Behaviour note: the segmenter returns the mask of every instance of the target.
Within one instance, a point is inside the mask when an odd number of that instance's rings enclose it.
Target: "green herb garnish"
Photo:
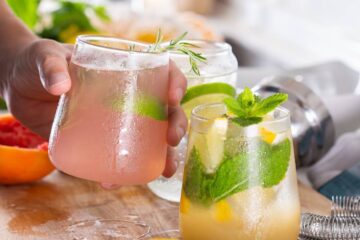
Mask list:
[[[268,113],[272,111],[281,104],[287,100],[288,95],[283,93],[277,93],[273,95],[263,99],[253,93],[249,88],[245,88],[243,92],[239,94],[237,98],[225,98],[224,102],[230,112],[237,116],[231,120],[243,127],[261,122],[264,116]]]
[[[240,151],[237,155],[230,157],[226,153],[222,162],[217,169],[215,173],[210,174],[205,172],[205,167],[202,162],[200,152],[194,147],[191,149],[184,173],[186,177],[184,183],[183,188],[186,195],[190,200],[198,203],[207,206],[226,198],[235,193],[240,192],[252,187],[259,186],[266,188],[274,186],[280,183],[285,176],[289,165],[291,150],[291,143],[289,139],[287,139],[276,145],[272,145],[260,140],[250,143],[255,146],[253,151]]]
[[[151,52],[162,52],[171,50],[173,51],[177,51],[189,56],[189,60],[191,67],[192,71],[197,75],[199,76],[200,75],[200,71],[198,67],[198,63],[201,62],[205,63],[207,59],[200,53],[198,53],[190,49],[190,48],[194,48],[198,47],[197,45],[184,41],[185,36],[186,38],[187,32],[185,32],[181,35],[175,39],[171,40],[168,45],[164,46],[162,44],[163,38],[162,34],[161,29],[159,29],[156,36],[156,40],[154,44],[149,47],[148,51]]]

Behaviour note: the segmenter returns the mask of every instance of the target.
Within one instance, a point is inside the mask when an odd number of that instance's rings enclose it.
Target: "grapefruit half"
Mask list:
[[[40,179],[47,175],[54,170],[54,166],[50,162],[48,154],[48,144],[46,140],[32,132],[24,126],[10,114],[6,114],[4,115],[0,115],[0,184],[9,185],[27,183],[32,182]]]

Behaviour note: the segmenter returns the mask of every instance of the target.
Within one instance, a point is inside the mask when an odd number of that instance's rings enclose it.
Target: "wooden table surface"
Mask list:
[[[42,181],[33,184],[13,187],[0,187],[0,240],[44,239],[69,240],[126,239],[134,239],[151,234],[155,237],[160,232],[178,229],[178,204],[162,200],[153,195],[145,186],[125,187],[114,190],[105,190],[95,183],[74,178],[57,172],[55,172]],[[310,212],[324,214],[330,214],[330,202],[325,198],[311,189],[299,184],[303,212]],[[177,235],[176,230],[171,233]]]

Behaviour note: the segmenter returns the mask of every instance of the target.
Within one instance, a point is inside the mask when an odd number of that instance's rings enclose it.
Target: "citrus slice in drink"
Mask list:
[[[225,98],[230,97],[234,97],[236,93],[235,88],[226,83],[217,82],[213,83],[208,83],[195,86],[188,88],[181,102],[181,104],[188,118],[189,117],[193,108],[201,104],[207,103],[211,103],[222,102]]]
[[[26,183],[38,180],[47,175],[55,169],[49,160],[47,148],[48,145],[46,141],[26,128],[10,114],[0,115],[0,184],[8,185]]]
[[[143,93],[138,93],[132,98],[134,99],[127,98],[123,96],[117,97],[112,100],[112,108],[117,111],[122,112],[132,113],[141,116],[145,116],[157,120],[167,120],[167,106],[159,100],[154,97],[147,95]]]
[[[219,165],[222,161],[224,157],[224,141],[226,138],[228,126],[228,119],[224,117],[225,118],[218,118],[213,121],[210,125],[206,127],[206,134],[192,134],[189,140],[189,146],[190,150],[195,145],[201,157],[202,164],[204,165],[206,173],[214,173]]]

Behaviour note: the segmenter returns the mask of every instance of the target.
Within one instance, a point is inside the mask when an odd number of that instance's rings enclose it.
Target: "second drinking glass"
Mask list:
[[[182,107],[188,118],[193,108],[200,104],[220,102],[227,97],[233,97],[236,92],[235,88],[237,76],[238,63],[229,44],[221,42],[216,42],[196,40],[185,41],[198,47],[192,47],[193,51],[201,53],[206,59],[206,63],[199,63],[200,76],[195,74],[189,61],[189,56],[177,51],[170,51],[170,57],[185,75],[188,81],[188,88],[182,102]],[[179,163],[177,171],[172,178],[160,177],[156,180],[148,184],[151,191],[158,196],[169,201],[179,202],[180,200],[182,179],[187,141],[187,137],[185,137],[176,149],[176,153]]]

